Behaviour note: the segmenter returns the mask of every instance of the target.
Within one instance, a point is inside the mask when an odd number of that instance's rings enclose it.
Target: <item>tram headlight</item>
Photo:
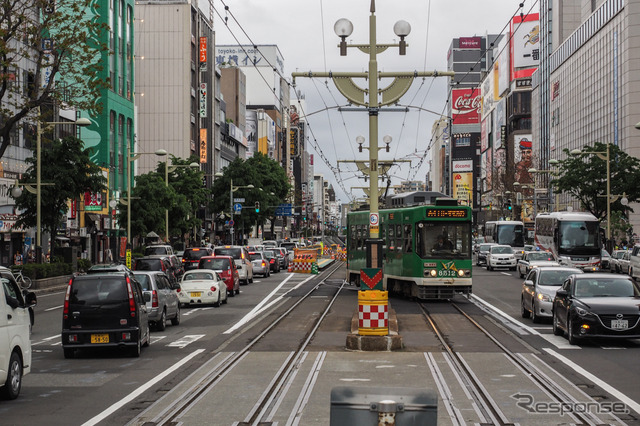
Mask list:
[[[437,275],[437,270],[433,269],[431,270],[430,271],[430,276],[432,277],[436,277]]]
[[[458,275],[459,277],[463,277],[465,275],[465,271],[461,269],[459,270],[458,271]]]

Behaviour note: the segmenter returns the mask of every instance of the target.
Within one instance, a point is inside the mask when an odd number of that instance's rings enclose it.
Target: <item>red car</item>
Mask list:
[[[227,287],[228,295],[232,297],[240,293],[240,282],[239,273],[235,264],[233,257],[229,256],[204,256],[199,260],[198,269],[207,269],[214,270],[225,283]]]

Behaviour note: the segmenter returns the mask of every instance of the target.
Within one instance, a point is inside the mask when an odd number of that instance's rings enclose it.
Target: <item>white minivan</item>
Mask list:
[[[32,355],[30,337],[31,318],[29,309],[36,305],[36,295],[32,292],[24,293],[7,268],[0,268],[0,395],[6,399],[16,399],[20,393],[23,376],[30,372]]]

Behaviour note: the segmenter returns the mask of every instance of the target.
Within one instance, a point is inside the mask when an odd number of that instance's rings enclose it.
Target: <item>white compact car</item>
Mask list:
[[[496,245],[490,247],[488,254],[487,252],[486,260],[487,270],[491,271],[496,268],[508,268],[515,271],[516,269],[517,262],[513,248],[507,245]]]
[[[195,304],[212,304],[217,307],[222,303],[227,303],[227,287],[225,282],[219,278],[217,274],[214,270],[204,269],[194,269],[184,273],[180,285],[178,293],[179,300],[182,305]]]
[[[34,293],[25,293],[14,280],[6,279],[3,273],[0,286],[0,394],[7,399],[14,399],[19,396],[23,376],[30,372],[32,355],[30,339],[30,332],[31,320],[29,308],[36,304],[36,297]]]

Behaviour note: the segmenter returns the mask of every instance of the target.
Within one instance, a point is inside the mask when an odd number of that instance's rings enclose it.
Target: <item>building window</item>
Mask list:
[[[115,127],[116,115],[114,111],[110,111],[110,116],[109,141],[110,144],[109,157],[109,167],[114,169],[115,165],[115,154],[116,150],[115,133]]]

